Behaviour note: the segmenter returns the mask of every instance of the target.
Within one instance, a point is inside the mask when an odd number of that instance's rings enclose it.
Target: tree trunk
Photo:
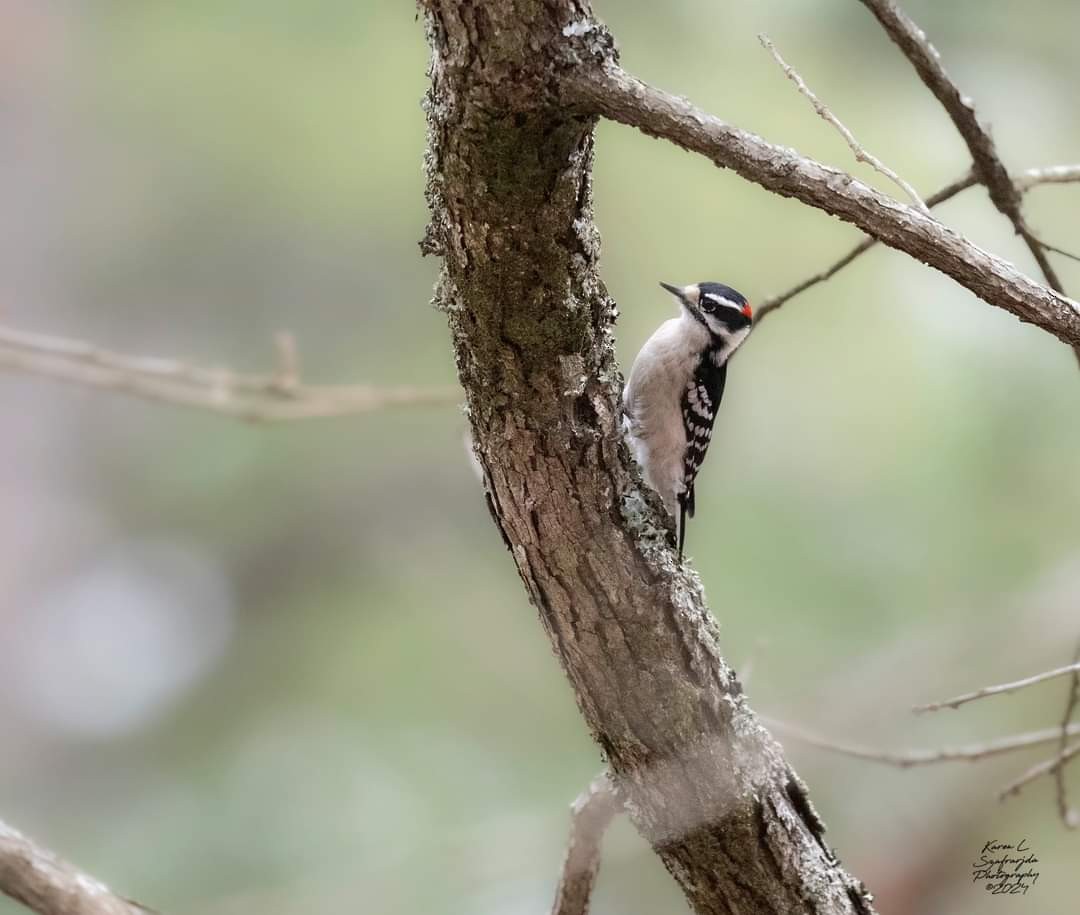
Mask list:
[[[431,223],[421,247],[445,259],[435,299],[448,314],[459,375],[467,396],[476,452],[483,467],[489,505],[595,738],[629,801],[630,815],[700,913],[860,913],[873,911],[863,888],[843,871],[822,838],[823,826],[783,754],[746,705],[738,682],[720,655],[718,633],[696,574],[676,565],[658,500],[643,488],[620,436],[620,377],[612,348],[615,307],[597,273],[599,238],[592,219],[591,176],[594,118],[572,112],[559,103],[559,74],[614,55],[613,43],[584,0],[422,0],[432,52],[427,167]]]

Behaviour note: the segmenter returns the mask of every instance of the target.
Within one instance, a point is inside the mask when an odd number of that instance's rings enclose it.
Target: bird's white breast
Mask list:
[[[671,512],[675,514],[676,496],[683,491],[683,463],[686,446],[686,437],[681,408],[682,397],[697,367],[702,351],[709,345],[710,336],[706,328],[684,311],[680,317],[665,321],[645,343],[634,362],[624,394],[629,440],[647,483],[661,495]]]

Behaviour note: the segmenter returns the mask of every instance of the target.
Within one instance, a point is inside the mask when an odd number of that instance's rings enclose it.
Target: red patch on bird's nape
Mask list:
[[[752,319],[753,315],[751,306],[749,302],[745,302],[742,308],[742,314],[748,319]]]

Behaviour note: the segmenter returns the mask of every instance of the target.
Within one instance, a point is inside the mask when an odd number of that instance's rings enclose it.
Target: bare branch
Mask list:
[[[1063,731],[1059,728],[1052,728],[1010,736],[982,743],[953,748],[919,749],[892,751],[866,747],[825,738],[783,721],[761,717],[762,723],[775,733],[824,750],[855,758],[904,768],[948,762],[973,762],[1057,741]],[[1080,734],[1080,723],[1065,728],[1068,736]]]
[[[551,915],[586,915],[600,864],[600,847],[603,836],[614,817],[624,809],[624,802],[606,773],[601,773],[571,805],[571,824],[566,853]]]
[[[461,397],[455,388],[407,386],[383,387],[368,385],[318,386],[306,385],[300,381],[296,347],[290,336],[282,334],[277,336],[277,368],[272,375],[239,374],[228,369],[209,369],[170,359],[125,355],[105,350],[90,343],[0,328],[0,368],[38,375],[73,384],[117,391],[145,399],[201,409],[243,420],[265,422],[354,415],[397,406],[450,404]]]
[[[797,199],[851,223],[877,239],[945,273],[989,303],[1037,325],[1072,346],[1080,345],[1080,305],[1021,274],[1013,265],[982,250],[955,231],[918,210],[903,205],[845,173],[823,165],[702,112],[687,101],[647,85],[613,64],[569,72],[563,83],[564,96],[581,110],[597,113],[700,154],[775,193]]]
[[[997,152],[992,138],[978,121],[972,99],[962,94],[942,65],[940,55],[914,21],[891,0],[861,0],[912,64],[921,79],[943,106],[967,145],[976,171],[996,208],[1012,222],[1015,230],[1025,241],[1050,287],[1063,295],[1064,289],[1045,252],[1028,228],[1022,215],[1020,194]],[[1076,353],[1080,359],[1080,347]]]
[[[1026,170],[1015,177],[1014,184],[1019,192],[1024,192],[1038,185],[1054,183],[1071,183],[1080,182],[1080,164],[1075,165],[1064,165],[1047,168]]]
[[[1021,680],[993,686],[984,687],[972,692],[959,695],[950,699],[913,707],[913,711],[917,713],[940,710],[944,708],[950,708],[955,709],[962,705],[972,701],[991,696],[1010,693],[1062,676],[1073,674],[1080,669],[1080,663],[1074,663],[1066,666],[1041,673]]]
[[[856,160],[867,164],[901,188],[918,209],[929,215],[928,206],[912,186],[859,143],[851,132],[816,95],[809,87],[798,72],[785,61],[769,38],[763,33],[758,35],[759,42],[766,48],[787,76],[810,102],[819,116],[836,129],[842,136],[853,153]]]
[[[1004,800],[1010,796],[1017,795],[1030,782],[1042,776],[1060,771],[1072,758],[1080,753],[1080,742],[1077,742],[1052,758],[1033,767],[1000,791],[998,800]]]
[[[1070,726],[1074,712],[1080,699],[1080,643],[1078,643],[1073,658],[1073,663],[1078,666],[1072,675],[1065,709],[1060,726],[1060,735],[1058,747],[1058,758],[1063,759],[1067,749],[1067,742],[1070,735]],[[1080,823],[1080,813],[1069,807],[1064,765],[1060,765],[1055,771],[1056,797],[1059,814],[1062,821],[1068,828],[1076,828]]]
[[[769,298],[756,308],[754,322],[757,328],[765,317],[793,298],[816,285],[829,279],[864,253],[878,244],[877,240],[866,236],[862,241],[829,267],[801,282],[785,292]],[[1058,166],[1044,169],[1030,169],[1021,173],[1015,182],[1022,194],[1041,184],[1054,183],[1080,182],[1080,166]],[[980,182],[973,171],[926,198],[927,207],[932,208]]]
[[[0,891],[40,915],[144,915],[151,910],[117,896],[105,885],[40,847],[16,830],[0,821]]]

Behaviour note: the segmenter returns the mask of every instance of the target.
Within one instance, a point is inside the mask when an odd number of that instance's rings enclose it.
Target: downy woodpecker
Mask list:
[[[662,287],[677,297],[681,306],[680,316],[664,322],[643,346],[633,364],[624,393],[624,427],[646,483],[658,492],[675,521],[679,561],[683,555],[686,519],[694,515],[694,481],[706,455],[716,415],[724,391],[728,361],[752,330],[752,308],[744,296],[728,286],[709,281],[682,287],[661,283]]]

